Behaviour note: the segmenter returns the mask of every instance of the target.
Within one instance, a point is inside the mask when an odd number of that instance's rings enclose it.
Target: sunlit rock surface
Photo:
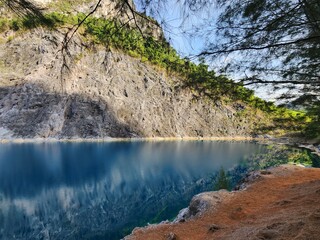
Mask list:
[[[101,46],[88,48],[76,37],[70,42],[68,54],[60,49],[64,34],[41,29],[36,29],[16,36],[10,41],[0,43],[0,138],[14,137],[33,138],[37,137],[68,138],[141,137],[199,137],[222,136],[245,136],[250,134],[259,118],[255,119],[248,119],[237,116],[238,108],[231,103],[227,105],[203,98],[195,98],[191,90],[182,87],[183,80],[172,76],[168,76],[164,71],[143,62],[139,59],[130,57],[114,50],[107,50]]]

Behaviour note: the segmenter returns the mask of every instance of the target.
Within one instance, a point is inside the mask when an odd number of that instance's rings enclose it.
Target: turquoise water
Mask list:
[[[216,186],[218,172],[224,170],[228,175],[228,183],[231,188],[246,172],[249,168],[247,162],[250,156],[268,152],[266,146],[250,142],[213,142],[191,141],[189,142],[119,142],[97,143],[48,143],[0,144],[0,239],[119,239],[130,233],[134,227],[173,218],[181,208],[186,207],[193,195],[204,191],[213,190]]]

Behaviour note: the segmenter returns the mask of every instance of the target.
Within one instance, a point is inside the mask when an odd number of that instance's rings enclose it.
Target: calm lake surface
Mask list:
[[[187,206],[193,195],[216,188],[217,179],[220,171],[225,171],[228,175],[228,183],[231,188],[254,164],[248,160],[252,156],[268,153],[267,146],[251,142],[195,141],[173,142],[118,142],[96,143],[46,143],[0,144],[0,239],[119,239],[128,234],[135,227],[174,218],[179,210]]]

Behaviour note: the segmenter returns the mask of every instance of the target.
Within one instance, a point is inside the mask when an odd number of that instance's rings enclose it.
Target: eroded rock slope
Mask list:
[[[183,80],[169,75],[164,71],[144,62],[137,58],[133,58],[118,51],[107,49],[102,46],[88,46],[76,35],[69,44],[68,50],[62,48],[64,33],[39,28],[33,30],[15,34],[7,33],[3,34],[0,49],[0,138],[10,138],[14,137],[31,138],[37,137],[52,138],[93,138],[116,137],[197,137],[249,135],[258,119],[247,119],[238,117],[239,105],[231,103],[228,105],[202,98],[195,99],[193,93],[188,89],[182,87]]]

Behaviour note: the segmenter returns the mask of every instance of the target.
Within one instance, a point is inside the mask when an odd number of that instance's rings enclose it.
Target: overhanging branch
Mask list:
[[[250,79],[245,79],[240,82],[242,82],[244,86],[256,84],[286,84],[303,85],[309,85],[313,84],[318,85],[320,86],[320,80],[316,81],[312,81],[294,80],[264,80],[256,78],[252,79],[248,78]]]
[[[63,48],[67,47],[70,41],[73,37],[76,32],[77,32],[80,27],[88,18],[89,17],[93,14],[94,14],[96,10],[97,10],[99,6],[102,1],[103,0],[98,0],[98,1],[93,10],[86,15],[83,19],[68,32],[65,36],[64,42],[63,44]],[[69,34],[71,31],[71,35],[69,38]]]
[[[227,49],[223,50],[209,51],[204,51],[201,53],[196,56],[198,57],[206,55],[221,54],[236,52],[240,51],[255,50],[262,50],[280,47],[285,46],[294,45],[303,42],[308,42],[308,41],[316,39],[320,39],[320,35],[316,35],[318,36],[313,36],[305,38],[299,39],[292,41],[283,42],[272,44],[261,46],[254,46],[242,47]]]

